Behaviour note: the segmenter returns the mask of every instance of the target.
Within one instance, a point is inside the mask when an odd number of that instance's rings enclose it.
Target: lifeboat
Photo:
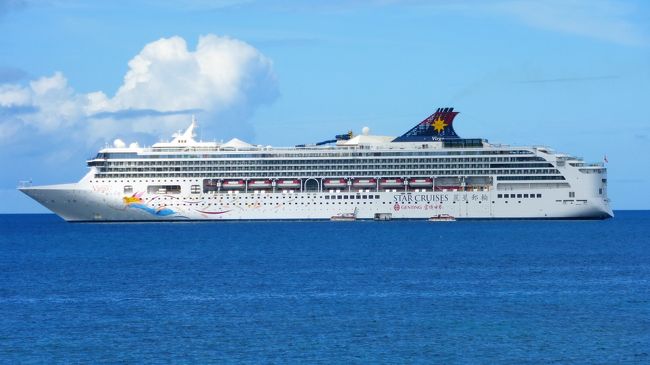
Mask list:
[[[323,187],[326,188],[343,188],[347,186],[347,183],[345,179],[325,179],[323,183]]]
[[[250,189],[268,189],[272,187],[272,185],[271,180],[251,180],[248,185],[249,190]]]
[[[300,188],[301,185],[300,180],[294,179],[281,179],[276,181],[276,187],[277,187],[281,189],[296,189]]]
[[[376,187],[376,179],[372,178],[360,178],[354,180],[352,185],[356,188],[372,188]]]
[[[404,186],[404,182],[403,179],[399,178],[383,178],[385,179],[381,179],[379,184],[381,188],[399,188]]]
[[[410,186],[414,188],[427,188],[432,187],[434,181],[430,178],[413,178],[409,179],[409,186]]]
[[[222,183],[222,189],[243,189],[245,185],[245,184],[244,180],[224,180]]]

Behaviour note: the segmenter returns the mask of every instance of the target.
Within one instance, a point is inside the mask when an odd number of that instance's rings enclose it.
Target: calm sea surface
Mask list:
[[[52,215],[0,215],[0,363],[58,362],[285,363],[604,363],[650,363],[650,212],[621,212],[613,220],[601,221],[312,222],[136,224],[69,224]]]

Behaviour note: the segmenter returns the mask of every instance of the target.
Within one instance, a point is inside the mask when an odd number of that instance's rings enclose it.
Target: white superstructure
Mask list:
[[[90,171],[78,183],[20,188],[20,190],[68,221],[219,220],[328,219],[354,212],[357,219],[424,219],[444,215],[457,218],[547,218],[603,219],[613,216],[607,196],[606,170],[602,164],[588,164],[578,158],[555,152],[545,147],[515,147],[492,144],[480,139],[462,139],[455,134],[452,123],[457,113],[450,108],[442,108],[399,138],[363,134],[353,137],[351,133],[320,144],[281,148],[253,145],[234,138],[226,143],[200,142],[194,139],[195,122],[183,133],[177,134],[171,142],[158,143],[148,148],[117,143],[115,147],[102,149],[88,164]]]

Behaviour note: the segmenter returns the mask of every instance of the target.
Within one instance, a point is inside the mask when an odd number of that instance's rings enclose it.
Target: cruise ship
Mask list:
[[[613,216],[607,195],[606,169],[602,163],[585,163],[582,159],[539,146],[512,146],[489,143],[486,139],[458,137],[452,126],[458,113],[451,108],[439,108],[431,115],[399,137],[371,135],[367,127],[357,136],[350,132],[322,142],[291,147],[275,147],[249,144],[236,138],[224,143],[196,141],[194,132],[196,125],[194,117],[187,129],[174,135],[172,141],[156,143],[149,147],[119,143],[99,151],[95,157],[87,161],[89,172],[77,183],[42,186],[20,186],[20,190],[68,222],[104,221],[267,220],[327,220],[337,217],[348,217],[352,220],[428,219],[441,216],[463,219],[605,219]]]

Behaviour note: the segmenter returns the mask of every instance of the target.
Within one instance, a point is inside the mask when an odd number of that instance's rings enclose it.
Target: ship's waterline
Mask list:
[[[237,139],[224,143],[194,141],[195,120],[185,132],[175,135],[171,142],[161,142],[147,148],[121,146],[103,149],[87,163],[91,170],[78,183],[20,188],[23,192],[68,221],[243,220],[317,220],[354,212],[357,219],[372,219],[378,216],[396,219],[425,219],[443,215],[461,219],[525,218],[538,219],[601,219],[613,216],[607,196],[606,168],[601,164],[588,164],[578,158],[556,152],[546,147],[496,145],[481,139],[458,138],[452,126],[457,113],[450,108],[441,108],[400,137],[342,134],[334,139],[311,145],[282,148],[252,145]]]

